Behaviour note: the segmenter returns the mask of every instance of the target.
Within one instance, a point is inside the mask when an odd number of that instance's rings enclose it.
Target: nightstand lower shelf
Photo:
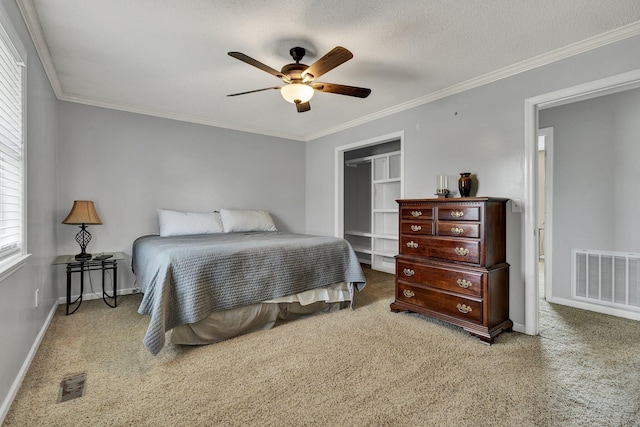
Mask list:
[[[110,252],[103,255],[111,255],[111,257],[106,259],[95,259],[96,255],[91,259],[87,260],[76,260],[74,255],[66,255],[58,256],[51,265],[66,265],[66,316],[76,312],[83,301],[85,274],[83,273],[97,270],[101,271],[102,281],[102,300],[110,307],[117,308],[117,268],[118,261],[125,259],[123,252]],[[71,301],[72,273],[80,273],[80,292],[78,296],[75,300]],[[112,291],[110,295],[105,288],[105,275],[106,271],[112,271]]]

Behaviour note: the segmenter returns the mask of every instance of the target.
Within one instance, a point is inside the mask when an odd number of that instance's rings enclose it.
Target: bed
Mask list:
[[[353,302],[354,289],[361,290],[365,284],[365,277],[353,249],[346,240],[333,237],[284,233],[279,231],[250,231],[238,232],[230,228],[229,232],[189,235],[146,235],[135,240],[132,252],[132,268],[139,286],[144,294],[138,312],[150,316],[150,321],[143,343],[154,356],[165,346],[165,334],[172,329],[172,342],[179,344],[205,344],[219,341],[244,333],[272,327],[278,319],[290,318],[318,311],[329,311],[344,308]]]

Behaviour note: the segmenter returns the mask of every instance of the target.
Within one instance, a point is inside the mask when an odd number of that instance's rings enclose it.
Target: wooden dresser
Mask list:
[[[395,300],[391,305],[392,312],[412,311],[443,320],[459,326],[489,345],[504,330],[510,331],[513,325],[509,317],[509,266],[506,262],[506,199],[482,197],[399,200],[399,254],[396,258],[396,291]]]

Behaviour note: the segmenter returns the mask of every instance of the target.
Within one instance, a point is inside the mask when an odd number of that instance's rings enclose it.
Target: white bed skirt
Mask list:
[[[298,317],[320,312],[327,312],[339,310],[348,307],[353,299],[353,287],[351,283],[340,282],[329,286],[315,289],[296,294],[259,303],[235,308],[209,314],[206,318],[196,323],[181,325],[173,329],[171,335],[171,343],[185,345],[201,345],[219,342],[243,334],[273,328],[278,320],[288,320]]]

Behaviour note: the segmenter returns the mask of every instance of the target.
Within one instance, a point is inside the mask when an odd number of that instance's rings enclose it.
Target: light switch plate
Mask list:
[[[511,199],[511,209],[513,213],[518,213],[522,212],[522,200],[520,199]]]

